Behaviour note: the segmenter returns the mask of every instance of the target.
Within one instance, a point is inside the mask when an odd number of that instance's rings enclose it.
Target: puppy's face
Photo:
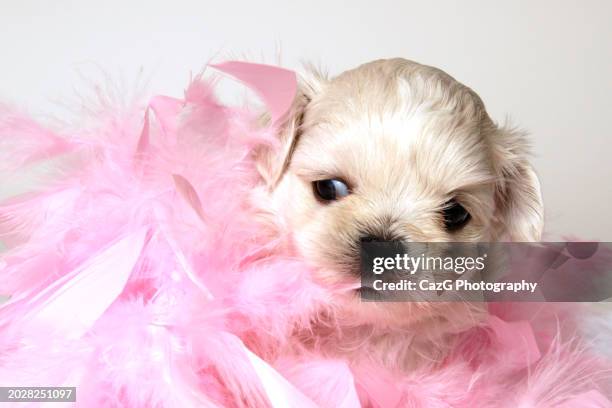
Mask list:
[[[331,80],[318,79],[300,96],[292,125],[288,125],[282,138],[286,146],[273,194],[276,211],[283,215],[290,229],[296,251],[316,266],[322,280],[330,284],[359,281],[359,252],[361,240],[402,240],[406,242],[487,241],[502,239],[538,240],[542,220],[540,196],[537,180],[524,158],[524,141],[520,135],[497,127],[489,118],[478,96],[441,71],[404,60],[384,60],[367,64]]]

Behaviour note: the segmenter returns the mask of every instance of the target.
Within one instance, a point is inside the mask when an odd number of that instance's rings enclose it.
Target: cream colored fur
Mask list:
[[[320,280],[327,284],[358,282],[359,237],[365,233],[399,238],[408,241],[538,241],[542,230],[543,208],[538,180],[527,159],[527,143],[524,133],[496,125],[487,114],[484,104],[475,92],[438,69],[402,59],[390,59],[370,62],[330,79],[312,69],[304,77],[290,117],[279,136],[282,146],[281,152],[260,151],[260,169],[269,186],[271,209],[285,221],[291,248],[315,266]],[[395,349],[410,367],[415,355],[430,350],[427,358],[435,358],[442,352],[445,336],[462,328],[456,322],[467,324],[478,317],[479,307],[472,305],[361,302],[356,291],[336,300],[334,320],[343,330],[320,330],[318,338],[304,339],[304,343],[315,342],[331,350],[356,351],[366,342],[379,351],[383,360],[389,356],[386,350]],[[312,183],[318,179],[340,178],[349,184],[352,194],[337,201],[322,203],[314,196]],[[441,209],[451,199],[457,199],[473,217],[461,231],[449,232],[444,227]],[[409,340],[417,330],[423,347],[416,347]]]

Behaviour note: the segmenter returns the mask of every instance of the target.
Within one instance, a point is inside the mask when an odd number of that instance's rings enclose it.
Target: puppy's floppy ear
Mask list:
[[[496,218],[501,229],[500,233],[501,237],[518,242],[532,242],[540,240],[544,222],[544,211],[539,180],[527,159],[529,151],[529,146],[525,133],[518,130],[506,127],[496,128],[492,136],[493,156],[493,165],[497,174],[498,180],[496,188]]]
[[[270,189],[274,189],[279,182],[289,166],[292,154],[303,130],[303,122],[306,111],[314,96],[320,92],[327,80],[325,75],[312,66],[307,66],[307,73],[299,78],[297,93],[286,119],[278,128],[278,137],[279,145],[272,147],[264,147],[258,152],[256,157],[258,170],[264,180]]]

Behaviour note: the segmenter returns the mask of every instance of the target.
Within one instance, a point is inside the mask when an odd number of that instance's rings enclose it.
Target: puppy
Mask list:
[[[317,279],[330,287],[359,281],[359,250],[361,241],[398,239],[407,242],[538,241],[543,227],[543,207],[538,180],[527,159],[527,141],[521,132],[496,125],[487,114],[483,103],[476,93],[439,69],[402,59],[372,61],[330,79],[313,70],[302,80],[292,113],[279,135],[281,152],[262,151],[259,158],[260,170],[269,187],[271,208],[287,225],[291,250],[315,267]],[[423,360],[432,361],[443,356],[448,337],[476,321],[481,311],[478,306],[437,303],[382,303],[362,302],[357,289],[334,298],[328,321],[318,316],[318,329],[299,334],[302,343],[349,356],[366,346],[383,360],[406,369]]]

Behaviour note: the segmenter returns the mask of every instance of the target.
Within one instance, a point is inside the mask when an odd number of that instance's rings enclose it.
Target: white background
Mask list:
[[[547,229],[553,237],[572,235],[587,239],[612,240],[611,218],[612,188],[611,126],[612,116],[612,2],[608,1],[380,1],[244,1],[65,1],[2,0],[0,7],[0,101],[17,103],[35,113],[56,112],[57,102],[67,99],[83,84],[83,78],[103,78],[105,74],[129,86],[142,68],[151,92],[180,96],[191,74],[199,72],[208,60],[245,56],[258,61],[275,62],[279,51],[283,65],[296,69],[302,59],[322,64],[333,74],[373,59],[399,56],[440,67],[481,94],[493,119],[501,121],[507,116],[532,133],[535,154],[534,163],[542,181],[547,211]]]

